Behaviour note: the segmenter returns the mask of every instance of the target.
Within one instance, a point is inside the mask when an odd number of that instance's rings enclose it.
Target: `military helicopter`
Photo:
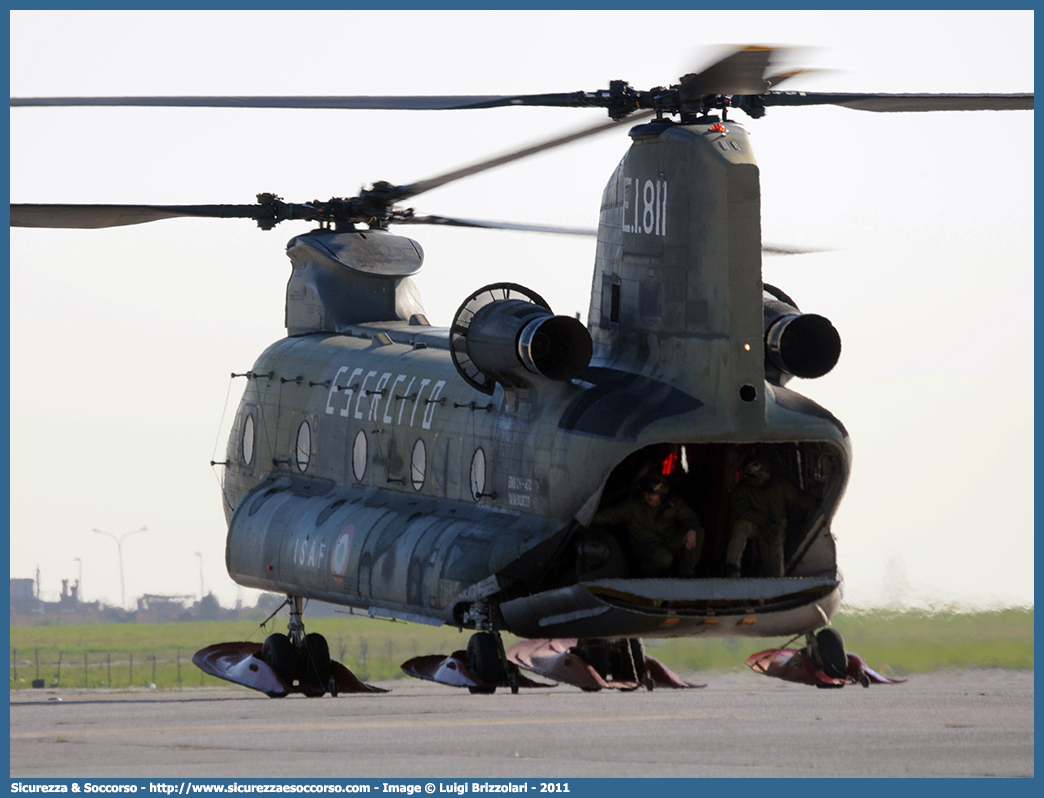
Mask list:
[[[100,228],[182,216],[254,219],[265,230],[288,218],[314,221],[320,229],[291,239],[287,248],[293,269],[285,298],[287,337],[269,347],[249,372],[223,463],[228,573],[240,584],[287,595],[290,633],[271,635],[263,644],[221,643],[196,654],[203,670],[274,696],[370,689],[331,659],[326,641],[303,630],[304,599],[349,606],[370,615],[474,630],[465,652],[405,663],[407,673],[483,692],[532,685],[518,666],[583,687],[687,686],[642,651],[641,637],[805,636],[805,648],[769,650],[750,659],[759,672],[820,686],[886,681],[850,653],[829,623],[840,603],[841,582],[830,524],[847,484],[851,451],[848,432],[829,412],[787,387],[790,380],[827,374],[840,356],[840,337],[825,317],[802,313],[786,292],[763,283],[759,172],[746,130],[728,115],[737,109],[756,119],[775,106],[829,104],[871,111],[1032,110],[1032,95],[856,95],[778,91],[789,73],[773,73],[773,49],[747,47],[668,87],[642,91],[616,80],[605,91],[502,97],[360,98],[119,98],[12,100],[12,105],[54,104],[229,105],[443,109],[530,105],[606,108],[611,122],[512,155],[518,157],[626,123],[632,143],[603,193],[588,324],[554,313],[537,293],[513,282],[487,285],[466,295],[447,330],[431,327],[411,279],[424,260],[420,245],[387,229],[404,224],[538,228],[418,214],[397,205],[439,185],[492,167],[503,158],[409,185],[377,184],[355,197],[293,204],[267,193],[248,206],[11,205],[12,226]],[[613,551],[588,544],[595,513],[629,495],[652,473],[698,513],[706,534],[695,578],[645,577],[622,530],[608,530]],[[739,579],[726,576],[732,503],[745,463],[764,462],[811,498],[811,507],[787,517],[783,577],[766,575],[757,547],[748,547]],[[507,630],[531,642],[505,652],[499,635]]]

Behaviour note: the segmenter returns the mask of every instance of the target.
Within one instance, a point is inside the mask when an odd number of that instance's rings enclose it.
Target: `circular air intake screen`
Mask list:
[[[469,357],[467,347],[467,334],[473,319],[481,309],[491,303],[506,300],[521,300],[540,306],[551,312],[550,307],[544,299],[529,289],[514,283],[496,283],[484,287],[475,292],[465,300],[454,315],[449,334],[450,354],[457,371],[468,384],[486,394],[493,394],[496,380],[482,372]]]

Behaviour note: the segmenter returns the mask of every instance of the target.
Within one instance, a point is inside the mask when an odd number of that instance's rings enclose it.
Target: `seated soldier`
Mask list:
[[[668,485],[662,477],[648,475],[640,483],[640,493],[614,506],[600,510],[592,519],[591,526],[619,524],[626,524],[630,545],[642,576],[649,577],[677,576],[693,577],[702,549],[704,533],[696,513],[680,499],[670,496]]]

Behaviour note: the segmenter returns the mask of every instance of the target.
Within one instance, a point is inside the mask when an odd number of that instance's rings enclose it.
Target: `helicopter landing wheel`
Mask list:
[[[595,670],[602,679],[608,681],[613,678],[611,663],[611,655],[609,642],[605,640],[594,640],[582,641],[577,647],[577,654],[581,660]]]
[[[817,657],[817,663],[826,675],[836,679],[846,678],[848,667],[848,660],[843,638],[837,630],[830,628],[824,628],[815,634]]]
[[[319,685],[318,690],[310,690],[305,694],[311,697],[320,697],[326,692],[331,680],[331,662],[327,640],[322,635],[315,633],[305,634],[302,650],[302,682]]]
[[[491,693],[495,691],[497,685],[502,679],[502,668],[497,644],[494,635],[489,632],[477,632],[469,639],[466,652],[466,664],[470,672],[480,680],[487,683],[484,687],[473,686],[469,689],[474,693]]]
[[[278,676],[288,683],[292,685],[296,678],[297,664],[297,658],[295,649],[288,636],[277,632],[267,637],[262,645],[261,657]]]

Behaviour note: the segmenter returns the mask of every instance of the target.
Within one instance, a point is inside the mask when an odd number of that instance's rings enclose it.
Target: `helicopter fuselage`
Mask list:
[[[669,386],[605,368],[589,368],[591,381],[541,381],[527,389],[484,394],[465,384],[449,362],[447,331],[412,325],[371,323],[334,335],[319,333],[284,339],[269,348],[252,369],[229,442],[225,483],[229,572],[237,582],[251,587],[352,606],[374,616],[464,626],[472,603],[496,597],[506,629],[525,636],[779,635],[817,628],[836,610],[840,591],[828,521],[843,489],[849,456],[847,434],[828,414],[781,386],[769,390],[774,429],[749,437],[707,434],[703,401],[673,395]],[[618,498],[638,466],[649,461],[674,462],[679,495],[697,507],[709,536],[700,579],[584,579],[576,570],[575,541],[600,502]],[[745,451],[772,448],[823,505],[787,539],[793,566],[784,580],[721,578],[728,517],[721,498]],[[644,412],[611,413],[609,409],[637,396],[659,396]]]
[[[841,586],[830,522],[848,479],[850,452],[847,431],[831,414],[784,386],[791,375],[816,376],[834,365],[841,344],[828,320],[802,315],[782,292],[762,288],[759,174],[745,129],[710,118],[688,126],[659,121],[633,128],[631,147],[604,190],[588,326],[552,314],[537,294],[510,283],[485,287],[465,301],[447,330],[429,326],[410,278],[422,264],[420,245],[382,230],[319,231],[292,239],[288,249],[294,268],[287,290],[287,338],[271,346],[252,368],[229,442],[224,487],[228,572],[241,585],[355,607],[371,615],[472,627],[493,609],[496,626],[526,637],[585,637],[796,634],[822,627],[838,608]],[[579,553],[596,510],[632,496],[641,476],[654,472],[669,480],[673,494],[696,510],[706,534],[695,578],[646,578],[620,528],[609,564],[594,568]],[[733,517],[730,501],[744,463],[756,455],[808,497],[814,509],[785,518],[785,577],[765,578],[751,545],[741,579],[727,579],[725,558]]]

